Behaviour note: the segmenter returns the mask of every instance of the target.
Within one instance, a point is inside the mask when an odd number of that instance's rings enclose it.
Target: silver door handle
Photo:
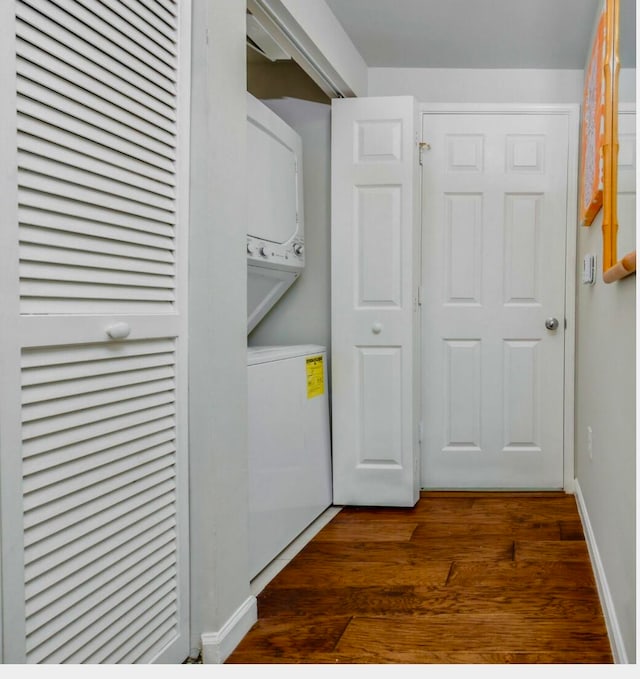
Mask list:
[[[556,330],[559,326],[559,322],[557,318],[547,318],[545,321],[545,327],[549,330]]]

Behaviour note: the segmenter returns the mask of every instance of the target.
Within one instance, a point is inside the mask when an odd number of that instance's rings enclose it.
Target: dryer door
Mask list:
[[[248,223],[247,236],[258,241],[265,241],[275,246],[275,255],[284,254],[290,244],[303,241],[302,140],[296,132],[263,103],[247,93],[247,121]]]

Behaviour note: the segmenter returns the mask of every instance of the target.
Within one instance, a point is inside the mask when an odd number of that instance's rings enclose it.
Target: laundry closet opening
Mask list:
[[[249,487],[249,567],[254,584],[269,580],[285,549],[332,506],[331,442],[329,405],[330,385],[330,99],[289,54],[272,42],[251,14],[247,14],[247,331]]]

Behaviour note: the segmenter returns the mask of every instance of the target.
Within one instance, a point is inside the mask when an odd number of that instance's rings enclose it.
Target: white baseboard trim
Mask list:
[[[614,659],[615,664],[628,664],[628,658],[607,580],[603,564],[600,556],[584,499],[579,482],[575,478],[575,494],[578,508],[594,572],[599,595]]]
[[[225,623],[219,631],[214,633],[205,633],[201,634],[203,664],[223,664],[257,620],[257,600],[255,596],[250,596]]]

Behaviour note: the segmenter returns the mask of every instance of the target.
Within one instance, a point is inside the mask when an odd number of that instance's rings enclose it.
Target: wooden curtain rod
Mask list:
[[[603,279],[605,283],[611,283],[619,280],[633,273],[636,269],[636,252],[634,251],[624,256],[624,257],[611,267],[603,272]]]

